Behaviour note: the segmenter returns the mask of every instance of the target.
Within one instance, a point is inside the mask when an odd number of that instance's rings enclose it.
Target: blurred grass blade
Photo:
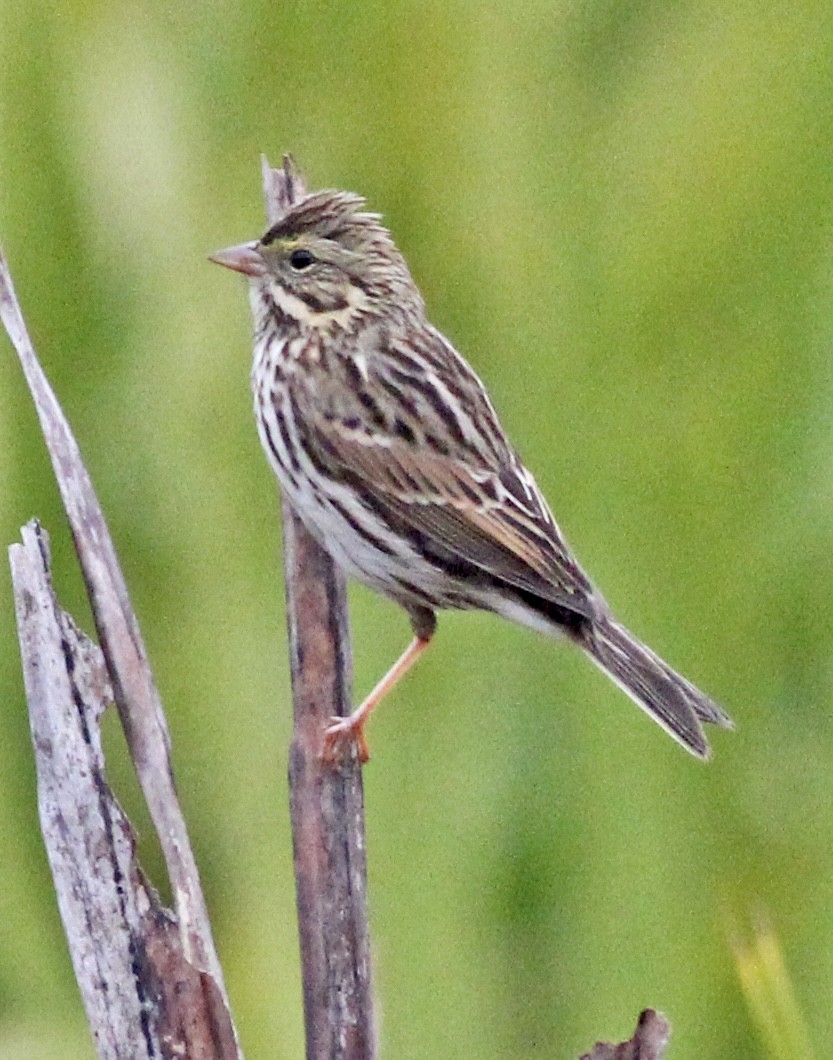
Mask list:
[[[775,1060],[811,1060],[815,1057],[806,1023],[802,1014],[777,935],[767,919],[758,917],[750,939],[743,939],[737,931],[731,941],[738,976],[751,1017],[766,1048],[767,1054]]]

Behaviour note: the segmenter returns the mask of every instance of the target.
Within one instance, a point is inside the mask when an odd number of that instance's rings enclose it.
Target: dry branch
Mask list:
[[[40,811],[68,941],[101,1057],[153,1057],[235,1058],[240,1056],[196,866],[174,785],[167,728],[138,625],[104,517],[72,432],[32,349],[5,259],[0,254],[0,317],[17,351],[32,394],[81,563],[103,654],[78,634],[52,598],[45,537],[32,528],[24,530],[24,545],[11,549],[24,668],[38,766]],[[115,699],[139,781],[160,841],[176,906],[176,919],[161,910],[134,862],[130,829],[105,785],[96,720],[103,705],[95,692]],[[145,1051],[128,1049],[124,1021],[132,1018]],[[105,927],[118,921],[113,935]]]
[[[591,1052],[582,1056],[579,1060],[662,1060],[670,1037],[670,1026],[664,1017],[651,1009],[646,1009],[640,1014],[633,1037],[629,1040],[616,1045],[598,1042]]]
[[[323,733],[332,715],[346,715],[351,709],[351,675],[348,618],[344,577],[327,554],[315,541],[283,498],[285,576],[294,708],[294,727],[289,766],[290,795],[302,969],[307,1060],[371,1060],[375,1053],[368,923],[364,815],[361,767],[356,754],[346,755],[337,767],[322,762]],[[268,222],[273,225],[305,188],[288,157],[281,169],[271,169],[264,159],[263,181]]]
[[[52,588],[48,536],[34,521],[22,529],[23,543],[10,547],[16,610],[38,780],[38,798],[41,826],[76,976],[100,1058],[136,1060],[186,1056],[195,1060],[235,1060],[238,1056],[233,1029],[216,986],[186,959],[175,921],[146,880],[135,857],[135,834],[106,783],[98,719],[114,698],[103,655],[58,605]]]

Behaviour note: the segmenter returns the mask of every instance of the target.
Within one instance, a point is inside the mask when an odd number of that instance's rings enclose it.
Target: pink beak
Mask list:
[[[266,267],[263,258],[257,250],[258,242],[253,242],[227,248],[214,253],[209,256],[209,260],[233,270],[252,277],[259,277],[265,275]]]

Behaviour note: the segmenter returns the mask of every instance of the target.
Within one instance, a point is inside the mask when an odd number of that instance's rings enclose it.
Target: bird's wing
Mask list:
[[[459,559],[511,585],[590,618],[594,612],[593,587],[570,552],[532,476],[509,447],[487,400],[482,410],[474,408],[469,394],[468,416],[488,412],[494,444],[477,447],[465,443],[465,423],[456,439],[438,423],[432,443],[425,438],[432,433],[428,411],[413,408],[413,391],[398,404],[393,393],[385,392],[383,401],[367,400],[376,388],[355,392],[347,399],[341,387],[337,404],[319,392],[296,391],[292,399],[298,403],[293,419],[304,434],[304,447],[324,474],[355,489],[364,502],[393,531],[419,542],[424,551]]]

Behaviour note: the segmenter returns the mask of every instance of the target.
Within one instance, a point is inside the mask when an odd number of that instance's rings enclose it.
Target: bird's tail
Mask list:
[[[711,752],[700,723],[710,723],[729,728],[734,727],[731,719],[721,708],[696,687],[672,669],[658,656],[611,616],[600,616],[585,630],[578,641],[594,662],[667,732],[693,755],[706,760]]]

